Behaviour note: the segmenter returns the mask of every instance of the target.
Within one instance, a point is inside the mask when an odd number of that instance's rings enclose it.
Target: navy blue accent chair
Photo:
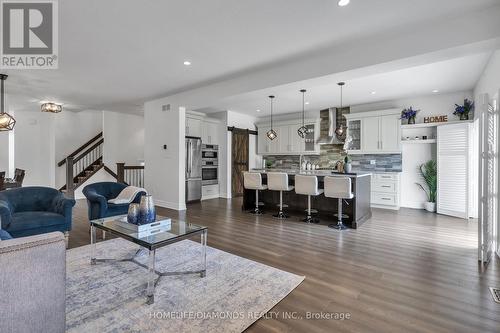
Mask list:
[[[0,229],[0,240],[7,240],[12,239],[12,238],[9,233],[4,230]]]
[[[75,204],[75,200],[66,198],[61,192],[55,189],[46,187],[22,187],[0,192],[0,211],[1,229],[5,230],[14,238],[30,236],[52,232],[59,231],[64,233],[70,231],[72,227],[72,209]]]
[[[108,203],[108,200],[116,198],[122,190],[126,188],[128,185],[116,182],[100,182],[85,186],[83,193],[87,199],[88,205],[88,214],[89,220],[91,220],[126,214],[128,213],[129,203],[123,204],[114,204]],[[146,192],[142,191],[137,194],[132,203],[139,203],[141,196],[146,195]]]

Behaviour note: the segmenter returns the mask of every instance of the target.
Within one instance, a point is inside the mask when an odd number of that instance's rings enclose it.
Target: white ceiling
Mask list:
[[[39,100],[52,100],[64,103],[67,110],[101,109],[131,112],[137,111],[145,100],[213,82],[295,58],[356,38],[369,36],[403,27],[424,25],[431,20],[439,20],[457,16],[498,4],[498,0],[372,0],[368,1],[354,0],[346,7],[338,7],[336,0],[303,1],[299,0],[259,0],[245,1],[223,0],[200,1],[192,0],[151,0],[147,1],[125,0],[65,0],[59,2],[59,70],[10,70],[7,85],[11,107],[15,109],[38,109]],[[191,61],[193,66],[187,67],[182,64],[185,59]]]
[[[319,110],[335,106],[340,106],[340,90],[337,82],[345,80],[343,105],[355,105],[397,99],[407,97],[433,94],[434,90],[445,93],[471,90],[475,86],[491,55],[491,52],[471,55],[409,68],[346,80],[347,74],[337,74],[244,94],[223,99],[219,103],[197,111],[209,113],[225,110],[230,110],[258,117],[270,116],[268,95],[275,95],[274,110],[276,114],[301,111],[302,105],[302,96],[299,89],[307,89],[306,100],[310,104],[306,106],[306,110]]]

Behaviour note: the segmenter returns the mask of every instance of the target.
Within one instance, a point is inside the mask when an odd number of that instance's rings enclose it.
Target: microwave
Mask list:
[[[202,147],[202,160],[218,160],[218,154],[219,150],[218,149],[218,145],[211,145],[203,144]]]

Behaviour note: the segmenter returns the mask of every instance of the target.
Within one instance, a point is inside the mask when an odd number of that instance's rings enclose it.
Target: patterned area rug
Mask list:
[[[212,248],[207,247],[207,274],[204,279],[197,275],[165,276],[160,279],[155,291],[155,304],[145,305],[146,269],[132,262],[106,262],[90,266],[90,246],[84,246],[67,251],[67,332],[241,332],[278,303],[303,281],[304,277],[293,274]],[[200,245],[194,241],[185,240],[157,250],[156,259],[156,269],[160,271],[183,271],[198,270],[200,266]],[[139,246],[121,239],[114,239],[97,244],[98,257],[115,258],[127,258],[133,256]],[[146,263],[146,256],[139,256],[138,261]]]

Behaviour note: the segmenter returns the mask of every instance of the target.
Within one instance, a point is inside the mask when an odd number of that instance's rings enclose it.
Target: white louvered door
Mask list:
[[[438,126],[437,133],[437,151],[438,179],[437,212],[441,214],[449,215],[466,219],[469,218],[469,175],[470,169],[469,164],[470,140],[470,133],[471,129],[469,121],[462,123]]]

